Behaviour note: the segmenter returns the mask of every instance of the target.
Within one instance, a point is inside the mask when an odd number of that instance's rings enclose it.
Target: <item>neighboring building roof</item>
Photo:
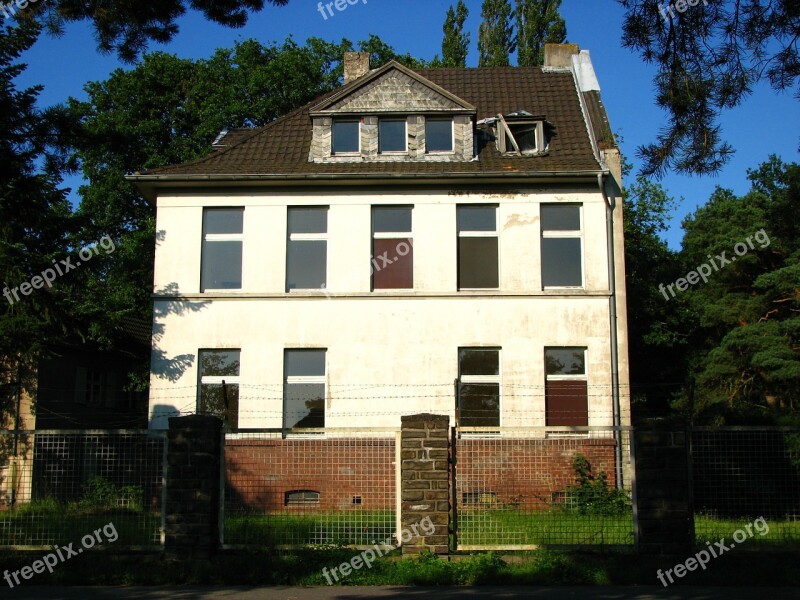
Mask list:
[[[216,150],[203,158],[190,162],[151,170],[128,178],[136,182],[249,177],[300,179],[330,176],[342,177],[411,176],[516,174],[531,175],[539,173],[584,174],[603,170],[595,155],[574,77],[570,70],[544,70],[539,67],[505,67],[501,68],[456,68],[417,70],[413,72],[475,107],[477,120],[521,110],[546,117],[556,128],[547,155],[531,157],[507,157],[497,152],[494,142],[478,136],[478,160],[467,162],[439,162],[411,161],[385,162],[373,161],[338,163],[313,163],[308,160],[312,137],[311,111],[332,97],[340,98],[361,85],[362,79],[353,81],[260,128],[249,131],[235,130],[216,144]],[[378,70],[385,71],[397,63],[391,63]]]

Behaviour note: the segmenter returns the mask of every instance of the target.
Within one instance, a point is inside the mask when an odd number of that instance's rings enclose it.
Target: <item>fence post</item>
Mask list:
[[[220,504],[222,433],[222,421],[216,417],[197,415],[182,417],[169,418],[166,492],[165,543],[165,552],[177,558],[209,559],[220,547],[219,515]]]
[[[402,513],[401,517],[403,528],[401,540],[403,554],[417,554],[427,550],[436,554],[447,554],[449,550],[449,515],[450,511],[449,494],[449,417],[445,415],[418,414],[401,417],[401,481]]]
[[[685,429],[677,430],[674,425],[661,425],[655,422],[644,422],[634,430],[636,494],[636,538],[638,552],[645,554],[670,555],[684,556],[690,553],[694,544],[694,528],[689,459],[688,434]]]

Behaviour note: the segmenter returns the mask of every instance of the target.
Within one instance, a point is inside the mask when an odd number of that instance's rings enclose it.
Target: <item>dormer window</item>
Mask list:
[[[336,155],[343,154],[356,154],[360,153],[360,120],[337,120],[333,120],[332,129],[332,154]]]
[[[403,153],[407,152],[407,123],[406,119],[389,118],[379,119],[379,153]]]
[[[425,121],[425,144],[427,153],[448,152],[453,152],[454,145],[453,122],[452,118],[444,119],[437,119],[428,117]]]
[[[497,120],[497,133],[498,149],[502,154],[521,155],[533,155],[545,152],[547,146],[544,127],[545,121],[544,117],[536,117],[523,111],[508,115],[498,115]]]

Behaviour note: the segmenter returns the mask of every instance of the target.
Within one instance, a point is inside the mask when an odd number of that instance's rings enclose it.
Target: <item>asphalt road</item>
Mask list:
[[[506,599],[561,600],[794,600],[800,600],[800,588],[713,588],[691,587],[661,588],[649,587],[452,587],[417,588],[401,587],[326,587],[310,588],[276,587],[66,587],[20,586],[12,590],[4,589],[0,597],[21,600],[271,600],[357,600],[369,598],[449,600],[459,598],[485,599],[492,598]]]

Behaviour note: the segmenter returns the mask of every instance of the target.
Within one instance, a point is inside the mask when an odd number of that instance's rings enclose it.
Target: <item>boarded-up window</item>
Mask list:
[[[413,289],[414,285],[413,270],[413,244],[412,221],[412,207],[372,207],[373,249],[371,263],[371,267],[374,290],[383,289]]]
[[[499,260],[497,222],[497,206],[463,205],[457,207],[458,244],[458,289],[495,289],[499,287]]]
[[[546,381],[545,392],[546,414],[546,426],[588,426],[588,385],[586,365],[586,348],[578,347],[557,347],[545,349],[545,359]]]

